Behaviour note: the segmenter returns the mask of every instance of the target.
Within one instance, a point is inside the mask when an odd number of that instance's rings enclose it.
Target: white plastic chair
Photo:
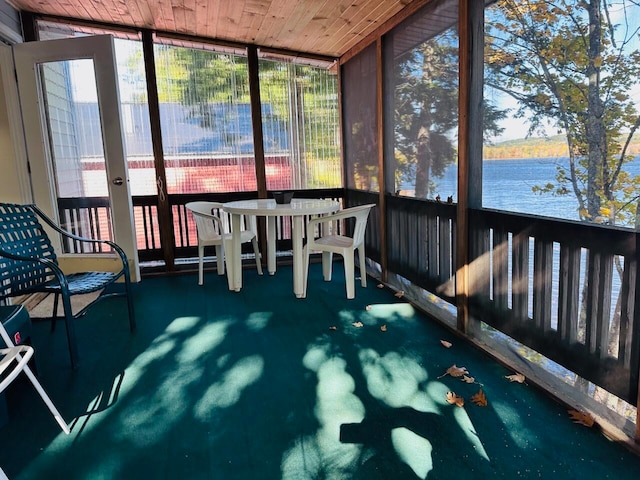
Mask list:
[[[198,201],[188,203],[184,206],[193,214],[196,224],[198,240],[199,268],[198,284],[203,286],[203,263],[205,246],[215,246],[218,275],[224,275],[225,271],[224,260],[225,250],[224,243],[231,240],[230,223],[228,216],[222,209],[223,204],[217,202]],[[247,217],[248,225],[242,225],[241,242],[246,243],[251,242],[253,246],[258,274],[262,275],[261,257],[257,239],[256,217]]]
[[[34,354],[34,350],[31,346],[23,345],[15,346],[3,325],[0,321],[0,334],[7,348],[0,348],[0,376],[7,372],[5,376],[0,383],[0,392],[5,390],[21,372],[25,373],[59,425],[66,434],[69,434],[70,430],[67,424],[29,367],[28,362]],[[3,474],[0,475],[1,480]]]
[[[347,298],[352,300],[355,296],[355,277],[354,256],[357,248],[359,256],[359,266],[361,273],[361,285],[366,288],[366,272],[364,238],[368,217],[371,209],[376,204],[368,204],[345,209],[333,214],[312,219],[308,223],[307,231],[309,232],[309,237],[304,248],[305,265],[304,284],[304,294],[306,294],[308,279],[309,259],[311,251],[322,251],[323,276],[325,281],[331,281],[333,253],[337,253],[343,256],[344,264]],[[343,220],[355,217],[355,223],[352,237],[340,235],[326,228],[319,238],[314,238],[313,233],[317,227],[322,228],[325,224]]]

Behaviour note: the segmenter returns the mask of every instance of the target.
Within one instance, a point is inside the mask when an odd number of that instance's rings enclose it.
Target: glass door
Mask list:
[[[140,277],[135,239],[132,202],[125,156],[113,38],[108,35],[25,43],[14,47],[15,62],[25,130],[25,134],[35,203],[67,230],[83,236],[112,240],[122,246],[128,256],[134,278]],[[85,270],[89,261],[97,268],[106,269],[113,261],[113,253],[108,251],[81,251],[76,244],[62,244],[60,238],[51,236],[63,262],[82,261]]]

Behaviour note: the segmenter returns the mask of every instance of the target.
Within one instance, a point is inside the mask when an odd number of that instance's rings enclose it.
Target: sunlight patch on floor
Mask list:
[[[240,359],[225,372],[222,380],[213,384],[207,388],[202,397],[196,404],[194,410],[195,417],[201,420],[208,421],[216,408],[228,408],[237,402],[246,388],[257,381],[262,375],[264,368],[264,359],[259,355],[253,355]]]
[[[415,308],[410,303],[393,303],[391,304],[373,304],[368,306],[368,313],[376,318],[383,319],[388,319],[397,316],[401,318],[413,318],[416,314]]]
[[[474,426],[465,409],[463,408],[452,406],[454,417],[460,428],[472,445],[475,451],[483,458],[490,461],[489,457],[484,447]]]
[[[247,327],[251,330],[256,332],[264,329],[268,324],[270,320],[273,315],[273,312],[255,312],[250,314],[246,322]]]
[[[183,363],[188,363],[197,362],[200,357],[206,353],[210,352],[223,342],[226,336],[227,329],[229,324],[221,322],[216,322],[205,325],[183,342],[181,350],[177,357],[177,361]]]
[[[359,354],[360,360],[370,394],[375,398],[394,408],[407,406],[422,412],[439,412],[439,408],[429,395],[422,391],[421,386],[429,378],[426,370],[418,364],[414,358],[403,356],[396,352],[389,352],[382,356],[372,349],[362,349]]]
[[[403,427],[392,429],[391,436],[392,444],[400,459],[410,467],[419,478],[424,479],[433,468],[432,455],[432,445],[428,440]]]
[[[498,417],[502,419],[505,429],[515,445],[524,450],[534,448],[539,446],[534,432],[523,421],[521,412],[514,406],[503,402],[493,401],[493,407]],[[530,417],[529,421],[533,421]]]
[[[283,479],[318,478],[347,479],[352,478],[361,450],[360,445],[340,443],[340,426],[345,423],[360,422],[364,417],[364,406],[354,393],[355,383],[353,379],[346,371],[345,359],[329,356],[327,345],[314,345],[309,348],[303,360],[304,366],[317,374],[316,401],[315,414],[320,425],[316,433],[299,439],[283,456],[281,466]]]

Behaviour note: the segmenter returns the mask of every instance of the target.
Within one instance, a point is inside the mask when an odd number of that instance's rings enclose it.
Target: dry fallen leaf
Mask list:
[[[451,348],[452,344],[453,343],[444,340],[440,340],[440,343],[446,348]]]
[[[589,414],[584,412],[573,410],[567,410],[570,416],[574,423],[581,424],[588,427],[593,427],[595,421],[593,417]]]
[[[464,398],[456,395],[455,392],[449,391],[446,395],[446,399],[449,404],[454,404],[458,406],[458,407],[462,407],[464,404]]]
[[[465,375],[461,378],[461,381],[471,384],[475,383],[475,379],[476,378]]]
[[[454,365],[448,368],[444,374],[437,378],[441,378],[447,375],[451,375],[453,377],[461,377],[469,373],[466,368],[467,367],[457,367],[454,363]]]
[[[335,326],[330,326],[329,329],[332,330],[337,330],[337,327]]]
[[[481,388],[476,394],[471,397],[471,401],[478,406],[485,407],[489,404],[488,403],[485,395],[483,390]]]
[[[387,327],[385,323],[384,326],[383,324],[380,328],[381,331],[385,332],[387,331]]]
[[[364,308],[368,311],[370,311],[372,307],[371,305],[368,305]]]
[[[359,321],[357,322],[352,323],[353,326],[357,328],[359,328],[363,327],[363,323]]]
[[[404,296],[404,292],[405,291],[401,290],[397,292],[393,295],[398,298],[402,298]]]
[[[512,382],[516,382],[524,384],[525,382],[525,377],[523,374],[519,373],[516,374],[504,376],[506,378]]]
[[[377,285],[377,288],[381,288],[380,289],[384,288],[384,284],[381,283]]]

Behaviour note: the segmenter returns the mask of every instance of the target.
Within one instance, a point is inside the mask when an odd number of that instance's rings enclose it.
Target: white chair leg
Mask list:
[[[203,285],[203,264],[204,250],[204,246],[199,246],[198,248],[199,260],[199,272],[198,283],[199,285]]]
[[[353,299],[355,296],[355,283],[354,260],[354,252],[351,250],[350,254],[346,254],[343,258],[344,258],[344,262],[345,278],[346,287],[347,299]]]
[[[304,267],[303,282],[303,294],[302,298],[306,298],[307,288],[308,283],[309,263],[309,250],[307,245],[306,244],[303,248]]]
[[[224,250],[224,246],[221,244],[215,246],[216,256],[217,267],[217,271],[218,275],[224,275],[225,271],[224,258],[225,253]]]
[[[67,424],[35,376],[32,372],[28,365],[24,367],[24,372],[27,376],[42,399],[61,428],[65,432],[63,433],[69,434],[70,430]]]
[[[254,236],[252,240],[252,244],[253,246],[256,264],[257,271],[259,275],[263,275],[263,272],[261,262],[261,257],[257,240],[258,239]]]
[[[365,249],[364,244],[358,248],[359,260],[359,267],[361,279],[361,283],[362,287],[366,287],[367,274],[366,267],[366,262]]]
[[[332,267],[333,253],[324,251],[322,253],[322,257],[323,277],[325,281],[331,281],[332,275]]]
[[[8,384],[12,382],[15,377],[22,371],[29,379],[40,396],[47,406],[57,422],[65,433],[69,435],[70,429],[55,406],[31,370],[27,363],[34,354],[33,348],[29,346],[17,348],[27,348],[23,355],[14,349],[15,354],[12,358],[18,362],[17,365],[11,373],[4,378],[0,387],[0,393],[4,390]],[[9,351],[14,345],[12,341],[1,322],[0,323],[0,335],[8,348],[4,351]],[[0,468],[0,480],[4,474]]]

